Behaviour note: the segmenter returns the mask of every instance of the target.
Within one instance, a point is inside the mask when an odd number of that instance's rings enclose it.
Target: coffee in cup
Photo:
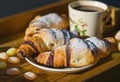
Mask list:
[[[95,36],[99,38],[102,38],[103,28],[103,18],[105,15],[108,9],[108,6],[104,3],[97,1],[73,1],[75,2],[71,2],[68,6],[69,10],[69,15],[70,27],[70,31],[76,35],[85,36]]]

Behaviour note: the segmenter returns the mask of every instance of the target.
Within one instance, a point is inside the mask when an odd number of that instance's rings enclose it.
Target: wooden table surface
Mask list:
[[[21,59],[21,62],[18,64],[12,64],[8,63],[8,67],[4,69],[0,69],[0,82],[53,82],[51,81],[58,82],[79,82],[83,81],[88,82],[120,82],[120,77],[119,79],[120,73],[120,58],[114,59],[110,59],[108,62],[109,56],[108,58],[104,60],[104,59],[99,62],[96,66],[84,71],[76,73],[70,74],[65,73],[61,73],[47,72],[37,68],[28,63],[25,59]],[[51,12],[63,13],[67,13],[67,4],[74,0],[67,0],[63,2],[57,2],[59,3],[49,5],[44,7],[36,8],[36,9],[25,12],[15,15],[9,17],[3,18],[0,21],[0,29],[1,27],[0,34],[0,38],[1,36],[0,43],[0,50],[1,52],[4,47],[14,47],[18,46],[22,43],[24,34],[24,31],[28,24],[31,19],[38,14],[45,14]],[[10,76],[6,74],[6,69],[10,68],[11,67],[18,67],[21,71],[21,73],[19,75],[15,76]],[[37,79],[33,81],[26,80],[23,76],[24,73],[28,71],[31,71],[37,74]],[[11,31],[11,28],[15,28],[17,29],[12,29]],[[7,31],[8,30],[10,31]]]

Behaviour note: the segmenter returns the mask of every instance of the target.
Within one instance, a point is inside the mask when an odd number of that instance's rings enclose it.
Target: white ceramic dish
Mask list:
[[[79,72],[83,70],[87,69],[95,65],[96,64],[91,64],[89,65],[77,68],[55,68],[47,67],[36,63],[36,61],[35,63],[33,59],[30,59],[25,57],[26,61],[30,63],[32,65],[45,71],[54,72],[58,72],[71,73]]]

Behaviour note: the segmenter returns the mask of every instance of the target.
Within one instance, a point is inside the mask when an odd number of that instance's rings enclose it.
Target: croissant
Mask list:
[[[36,61],[41,64],[46,66],[53,67],[79,67],[84,66],[95,63],[97,61],[102,58],[106,57],[107,56],[112,52],[117,50],[117,45],[115,39],[111,37],[106,38],[103,40],[101,40],[95,37],[91,37],[86,39],[85,40],[77,38],[74,38],[72,39],[65,45],[60,46],[56,48],[50,52],[47,52],[41,53],[37,56]]]
[[[63,14],[61,15],[59,15],[55,13],[51,13],[43,16],[36,16],[30,23],[28,27],[25,32],[25,35],[24,40],[26,40],[30,38],[31,38],[32,35],[39,30],[43,28],[51,28],[64,29],[68,29],[68,20],[67,16]]]
[[[18,52],[17,50],[19,56],[23,55],[24,53],[26,56],[30,56],[33,55],[47,51],[50,51],[54,49],[59,46],[66,44],[66,42],[68,42],[70,38],[75,37],[73,34],[66,30],[59,30],[54,28],[50,29],[49,28],[45,28],[43,29],[42,29],[38,31],[33,35],[31,39],[25,40],[21,46],[19,47]]]

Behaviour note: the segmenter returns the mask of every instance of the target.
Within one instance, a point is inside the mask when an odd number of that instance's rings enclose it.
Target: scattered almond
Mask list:
[[[8,68],[10,69],[6,69],[8,70],[6,71],[8,75],[18,75],[20,72],[21,71],[17,68]]]
[[[0,55],[0,59],[2,60],[6,60],[10,57],[5,53],[7,52],[1,52]]]
[[[8,60],[8,62],[16,64],[20,62],[20,59],[17,57],[9,57]]]
[[[24,75],[25,78],[29,80],[35,80],[37,76],[35,73],[28,71],[30,72],[26,72]]]

